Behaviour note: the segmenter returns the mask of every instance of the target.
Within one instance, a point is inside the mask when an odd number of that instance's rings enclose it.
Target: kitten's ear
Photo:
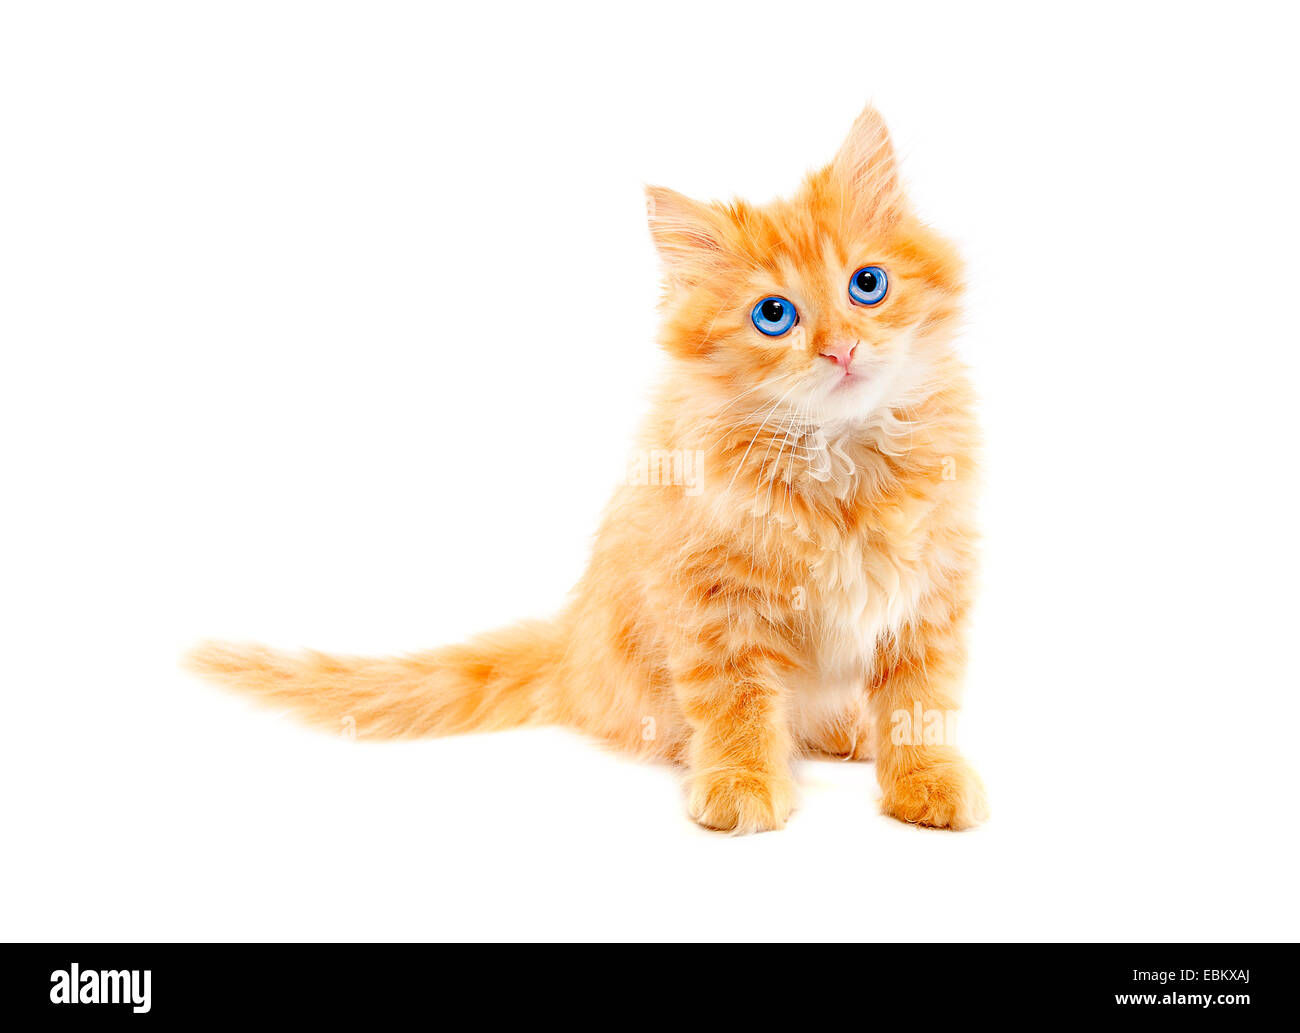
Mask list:
[[[665,187],[646,186],[646,195],[648,223],[655,246],[661,258],[668,283],[689,285],[699,282],[720,266],[724,259],[722,226],[717,214],[711,207]]]
[[[871,218],[889,218],[897,216],[903,210],[905,203],[896,155],[886,126],[881,115],[869,104],[858,117],[831,165],[832,173],[848,190],[857,208]]]

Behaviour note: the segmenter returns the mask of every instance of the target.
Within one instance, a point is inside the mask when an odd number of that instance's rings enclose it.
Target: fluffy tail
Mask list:
[[[284,654],[261,647],[218,643],[203,644],[187,657],[187,666],[197,673],[274,706],[290,710],[310,724],[336,731],[352,728],[359,738],[416,738],[548,723],[555,689],[554,675],[565,650],[561,631],[555,623],[531,622],[478,637],[468,643],[398,658],[376,659],[332,656],[320,653]]]

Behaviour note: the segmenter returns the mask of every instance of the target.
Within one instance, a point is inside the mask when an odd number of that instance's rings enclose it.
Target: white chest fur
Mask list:
[[[930,586],[928,567],[917,558],[872,547],[865,537],[846,541],[840,549],[823,551],[813,565],[815,589],[810,595],[809,605],[818,608],[811,625],[816,629],[816,668],[802,672],[792,683],[791,712],[795,728],[806,738],[816,741],[818,729],[843,725],[846,716],[860,708],[878,645],[910,619]]]
[[[920,556],[887,547],[902,542],[870,543],[865,537],[845,540],[838,549],[823,551],[816,562],[814,573],[818,582],[817,603],[825,612],[815,615],[821,638],[818,651],[822,676],[834,680],[840,677],[864,675],[870,669],[878,643],[911,619],[931,584],[928,566]]]

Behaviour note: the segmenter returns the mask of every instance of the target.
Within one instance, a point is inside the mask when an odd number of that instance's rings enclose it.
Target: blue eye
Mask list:
[[[854,302],[861,305],[872,306],[880,303],[885,297],[888,287],[888,279],[884,270],[876,266],[866,266],[854,273],[849,284],[849,295]]]
[[[768,336],[781,336],[790,330],[797,322],[798,316],[795,306],[789,300],[776,296],[769,296],[759,301],[754,307],[751,313],[751,319],[756,329]]]

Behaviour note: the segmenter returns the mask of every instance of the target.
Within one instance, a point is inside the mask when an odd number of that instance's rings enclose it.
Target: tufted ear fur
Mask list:
[[[665,187],[648,186],[646,190],[648,222],[653,240],[662,262],[665,278],[669,285],[688,285],[700,282],[724,263],[723,222],[712,207]]]
[[[831,165],[831,173],[842,184],[853,201],[854,208],[864,219],[891,221],[902,213],[905,203],[896,155],[885,123],[877,111],[868,105],[858,117]]]

